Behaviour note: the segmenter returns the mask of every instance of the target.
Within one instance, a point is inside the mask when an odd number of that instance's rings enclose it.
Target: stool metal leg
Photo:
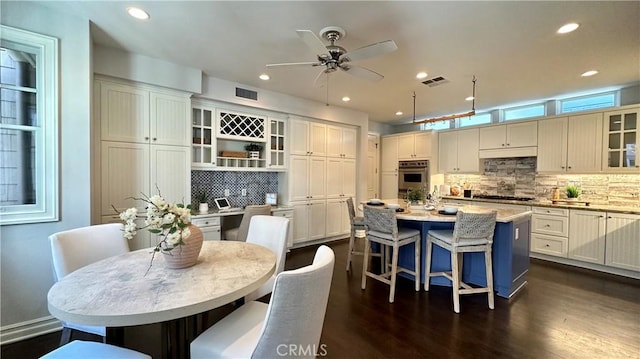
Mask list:
[[[494,303],[493,282],[492,267],[491,248],[490,244],[485,252],[485,267],[487,280],[488,294],[488,304],[490,309],[494,309]]]
[[[424,289],[425,291],[429,291],[430,282],[431,274],[431,266],[432,256],[433,244],[430,238],[431,237],[427,237],[427,243],[426,241],[427,251],[427,256],[425,266],[425,278]]]

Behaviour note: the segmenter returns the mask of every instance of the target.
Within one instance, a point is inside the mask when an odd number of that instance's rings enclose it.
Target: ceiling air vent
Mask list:
[[[246,89],[236,87],[236,94],[235,92],[236,97],[239,97],[253,100],[257,100],[258,95],[257,91],[254,91]]]
[[[449,82],[450,81],[441,76],[437,76],[430,79],[428,79],[422,82],[424,84],[430,86],[428,87],[433,87],[439,85]]]

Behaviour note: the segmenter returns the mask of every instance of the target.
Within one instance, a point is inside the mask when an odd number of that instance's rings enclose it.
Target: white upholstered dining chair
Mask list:
[[[239,227],[229,229],[224,231],[224,239],[228,240],[237,241],[246,241],[251,220],[252,217],[256,215],[271,215],[271,205],[266,205],[250,205],[245,207],[243,216]]]
[[[315,351],[319,351],[319,345],[329,294],[335,260],[334,251],[325,245],[318,247],[312,264],[299,269],[281,272],[276,279],[270,304],[253,301],[245,304],[199,335],[190,345],[192,359],[229,358],[275,358],[290,354],[289,349],[298,350],[296,357],[315,358]]]
[[[497,211],[482,213],[466,213],[459,209],[456,215],[456,221],[453,230],[429,230],[427,234],[427,254],[425,270],[425,281],[424,285],[425,291],[429,291],[430,277],[443,276],[452,282],[454,312],[459,314],[460,310],[459,296],[464,294],[487,293],[488,297],[488,305],[490,309],[494,309],[493,277],[492,262],[492,244],[496,221]],[[472,287],[461,281],[463,252],[484,252],[487,287]],[[432,246],[436,245],[451,252],[451,271],[443,272],[431,272]]]
[[[272,292],[276,276],[284,270],[287,246],[287,240],[289,228],[289,219],[282,217],[260,215],[253,216],[250,223],[246,242],[260,245],[270,249],[276,254],[276,267],[273,275],[260,288],[244,297],[246,302],[252,301]]]
[[[62,346],[47,354],[41,357],[41,359],[86,359],[90,358],[111,359],[151,359],[152,357],[146,354],[132,350],[107,344],[96,342],[75,340]]]
[[[83,227],[56,233],[49,236],[55,280],[57,281],[74,271],[80,268],[103,259],[113,256],[129,252],[128,242],[123,236],[123,223],[112,223]],[[77,330],[98,335],[105,337],[105,327],[79,325],[73,323],[63,322],[63,331],[60,344],[67,344],[71,338],[72,330]]]

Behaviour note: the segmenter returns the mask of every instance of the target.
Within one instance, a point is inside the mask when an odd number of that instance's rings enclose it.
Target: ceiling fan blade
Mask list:
[[[314,62],[301,62],[285,63],[267,64],[266,67],[270,67],[287,66],[317,66],[322,65],[322,64],[316,61]]]
[[[348,64],[344,64],[340,66],[340,69],[354,76],[371,81],[376,82],[383,80],[384,76],[366,68],[354,65]]]
[[[296,30],[298,35],[317,56],[324,55],[327,57],[330,57],[327,49],[323,42],[310,30]]]
[[[348,59],[348,61],[356,61],[365,59],[373,57],[387,53],[395,51],[397,48],[397,46],[393,40],[389,40],[381,42],[362,47],[346,54],[342,57]]]
[[[313,86],[316,87],[324,87],[326,82],[325,81],[321,81],[326,77],[322,76],[324,75],[328,76],[328,74],[324,68],[316,77],[314,80]]]

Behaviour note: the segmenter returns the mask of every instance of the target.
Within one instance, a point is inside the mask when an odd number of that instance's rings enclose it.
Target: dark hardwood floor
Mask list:
[[[496,296],[495,310],[488,310],[486,295],[462,296],[461,301],[461,314],[455,314],[452,309],[452,292],[450,288],[432,286],[430,292],[415,292],[411,281],[404,279],[398,281],[395,303],[388,304],[388,285],[368,279],[366,291],[360,289],[362,258],[356,257],[352,273],[345,272],[347,241],[338,241],[330,244],[336,254],[336,264],[321,342],[329,358],[597,358],[640,358],[640,281],[532,259],[528,285],[510,301]],[[57,332],[1,347],[2,359],[19,358],[35,358],[57,347],[61,332]],[[287,270],[310,264],[317,246],[293,250],[288,256],[286,264]],[[126,338],[128,343],[153,344],[153,338],[135,334],[133,338]],[[218,318],[234,308],[228,306],[215,311]],[[84,339],[97,340],[97,337],[85,336]]]

